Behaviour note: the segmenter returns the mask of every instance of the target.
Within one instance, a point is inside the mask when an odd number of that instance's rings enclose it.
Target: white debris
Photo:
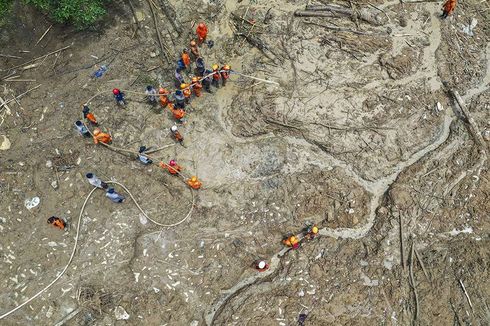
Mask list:
[[[54,310],[52,306],[51,305],[48,309],[47,313],[46,311],[46,316],[47,318],[51,318],[51,317],[53,314],[53,310]]]
[[[161,290],[159,288],[153,287],[153,289],[155,293],[159,293]]]
[[[190,324],[190,326],[198,326],[199,324],[200,323],[196,320],[193,320]]]
[[[444,110],[444,109],[441,103],[439,102],[436,103],[436,109],[435,107],[436,112],[440,112]]]
[[[448,235],[455,236],[464,233],[468,234],[473,233],[473,231],[472,227],[466,227],[466,228],[462,230],[458,230],[454,229],[452,231],[448,232],[450,234]]]
[[[476,26],[478,22],[476,18],[472,18],[471,23],[467,25],[464,25],[462,29],[463,32],[470,36],[472,36],[474,35],[473,30]]]
[[[58,187],[58,183],[57,180],[55,180],[51,182],[51,186],[55,189],[59,188]]]
[[[305,294],[302,288],[298,293],[298,296],[303,297]]]
[[[140,222],[142,225],[146,225],[148,222],[147,218],[142,214],[140,214],[139,217]]]
[[[48,246],[52,247],[56,247],[57,245],[57,243],[53,241],[49,242],[48,241]]]
[[[125,310],[122,306],[117,306],[114,311],[116,320],[128,320],[130,316]]]
[[[141,273],[138,273],[134,272],[135,281],[138,282],[140,274]]]
[[[40,201],[40,198],[38,197],[34,197],[30,199],[26,199],[24,203],[25,207],[29,210],[32,210],[30,209],[34,208],[39,205]]]
[[[9,139],[5,135],[1,135],[3,138],[3,140],[0,145],[0,150],[6,150],[10,149],[11,145],[11,143]]]

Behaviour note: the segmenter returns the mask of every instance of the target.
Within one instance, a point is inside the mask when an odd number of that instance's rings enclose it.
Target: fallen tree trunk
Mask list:
[[[362,8],[358,11],[343,7],[331,5],[307,5],[305,10],[296,10],[294,14],[295,16],[304,17],[336,17],[335,13],[336,14],[348,16],[355,17],[368,23],[375,25],[383,25],[386,21],[377,14],[372,13],[369,9]]]

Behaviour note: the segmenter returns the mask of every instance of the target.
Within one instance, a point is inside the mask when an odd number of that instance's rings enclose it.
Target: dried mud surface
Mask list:
[[[172,58],[187,44],[195,21],[206,20],[215,47],[201,49],[206,63],[229,63],[236,71],[279,82],[280,87],[234,75],[227,86],[193,101],[188,120],[182,128],[187,143],[157,152],[163,160],[178,159],[188,174],[197,174],[205,186],[197,194],[193,215],[178,227],[161,229],[147,222],[130,200],[122,205],[111,204],[97,191],[83,213],[78,250],[65,275],[54,286],[22,309],[0,321],[1,325],[54,325],[75,310],[67,325],[295,325],[300,313],[308,313],[305,325],[486,325],[490,323],[489,248],[490,177],[486,158],[490,135],[490,4],[474,0],[460,2],[454,16],[440,21],[440,4],[432,2],[364,1],[337,4],[367,10],[384,23],[376,26],[347,16],[320,18],[293,17],[293,11],[306,7],[303,1],[201,1],[198,6],[167,0],[175,24],[183,29],[180,37],[160,10],[155,10],[163,42],[169,46]],[[69,49],[41,60],[36,68],[15,70],[20,78],[36,82],[7,82],[2,78],[0,95],[5,101],[41,83],[41,87],[0,109],[0,289],[0,315],[26,300],[51,281],[65,267],[74,244],[75,226],[84,198],[91,189],[84,176],[87,171],[125,184],[150,216],[163,224],[177,222],[188,212],[192,199],[183,183],[156,168],[142,166],[132,157],[118,154],[80,137],[72,128],[86,100],[105,90],[91,101],[92,109],[119,147],[136,149],[141,145],[159,147],[172,143],[167,130],[173,123],[169,112],[150,107],[141,96],[128,95],[129,105],[123,110],[114,105],[110,92],[114,87],[142,92],[147,84],[172,84],[173,66],[162,61],[148,2],[133,1],[141,29],[134,33],[134,18],[127,3],[110,13],[115,17],[96,32],[78,32],[55,25],[38,46],[33,46],[51,23],[23,7],[22,19],[0,32],[1,54],[20,55],[22,59],[0,57],[2,77],[13,71],[8,68],[71,44]],[[283,234],[300,231],[308,221],[321,225],[320,237],[289,252],[280,245]],[[251,33],[266,45],[264,53],[233,32],[249,24],[236,19],[245,15],[256,24]],[[484,143],[479,143],[448,90],[459,91]],[[46,219],[53,214],[67,218],[71,227],[65,233],[46,225]],[[99,80],[89,78],[95,64],[109,64],[108,72]],[[250,265],[257,258],[268,259],[270,270],[258,274]],[[38,195],[42,202],[35,208],[27,211],[23,201]],[[471,37],[461,31],[474,17],[478,22]],[[115,319],[117,306],[129,313],[128,321]],[[444,110],[435,109],[438,101]]]

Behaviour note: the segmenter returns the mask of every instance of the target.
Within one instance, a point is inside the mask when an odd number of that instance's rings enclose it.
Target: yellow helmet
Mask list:
[[[212,67],[213,70],[216,70],[220,67],[216,64],[214,64]]]
[[[228,65],[224,65],[223,68],[225,70],[229,70],[232,68]]]
[[[197,177],[196,176],[192,176],[190,180],[193,182],[196,182],[197,181]]]
[[[313,226],[312,230],[311,230],[313,234],[317,234],[319,230],[317,226]]]
[[[197,77],[193,77],[192,80],[192,82],[195,82],[193,83],[198,82],[199,78]]]

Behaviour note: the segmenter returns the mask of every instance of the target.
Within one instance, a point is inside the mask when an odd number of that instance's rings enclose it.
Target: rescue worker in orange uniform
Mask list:
[[[290,235],[285,239],[283,240],[283,244],[287,246],[287,247],[291,247],[293,249],[297,249],[299,246],[299,242],[298,238],[294,235]]]
[[[213,71],[212,80],[212,85],[216,87],[217,88],[219,88],[219,80],[221,79],[221,75],[219,71],[219,66],[216,64],[215,63],[212,67]]]
[[[221,72],[222,86],[225,86],[227,79],[229,79],[231,67],[228,65],[224,65],[220,70]]]
[[[193,92],[194,90],[194,94],[196,97],[200,97],[201,96],[201,92],[203,87],[201,83],[200,82],[198,77],[194,77],[193,76],[191,85]]]
[[[178,130],[177,125],[176,127],[175,125],[171,127],[171,130],[172,134],[176,141],[178,141],[182,146],[183,144],[184,139],[183,137]]]
[[[186,113],[185,110],[184,110],[180,108],[175,109],[173,104],[169,102],[168,107],[172,114],[174,118],[175,119],[180,122],[185,116]]]
[[[90,113],[90,110],[88,106],[86,105],[84,105],[83,108],[82,113],[83,111],[84,118],[88,120],[92,125],[97,126],[97,121],[93,113]]]
[[[52,216],[47,220],[47,223],[52,225],[62,230],[64,230],[66,226],[66,222],[62,219],[58,217]]]
[[[198,38],[198,42],[196,42],[200,45],[206,40],[208,32],[208,29],[204,22],[200,22],[197,27],[196,32]]]
[[[164,169],[167,169],[169,173],[173,175],[177,175],[182,169],[182,167],[178,165],[175,161],[176,160],[171,160],[168,165],[162,162],[160,162],[160,166]]]
[[[443,14],[440,16],[444,19],[446,18],[453,13],[455,9],[457,4],[457,0],[447,0],[444,4],[442,10],[443,8]]]
[[[258,260],[254,262],[254,265],[255,269],[259,271],[259,272],[263,272],[270,268],[269,267],[269,264],[264,260]]]
[[[160,103],[163,108],[169,104],[168,94],[170,93],[164,88],[160,86],[159,91]]]
[[[181,56],[181,58],[184,64],[186,69],[190,69],[191,61],[189,54],[187,50],[188,49],[183,49]]]
[[[185,98],[186,103],[189,103],[192,92],[189,84],[184,83],[180,85],[180,87],[182,91]]]
[[[195,56],[195,59],[199,57],[200,57],[199,49],[195,40],[191,40],[190,43],[190,49],[191,53]]]
[[[94,143],[97,144],[100,142],[103,143],[108,144],[112,142],[112,138],[110,134],[104,133],[99,129],[101,128],[95,128],[93,132],[93,135]]]
[[[191,178],[187,180],[187,183],[192,189],[197,190],[201,188],[202,184],[197,178],[196,176],[192,176]]]

